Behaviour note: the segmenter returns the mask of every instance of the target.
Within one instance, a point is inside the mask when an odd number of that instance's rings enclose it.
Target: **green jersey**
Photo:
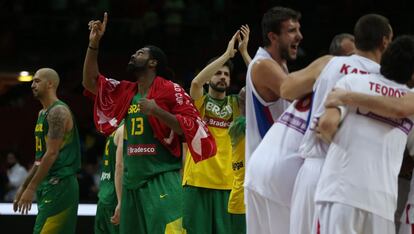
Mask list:
[[[165,147],[162,144],[154,135],[150,124],[149,124],[147,116],[139,112],[138,102],[141,97],[141,94],[136,94],[133,99],[128,110],[128,113],[125,119],[125,126],[126,126],[124,134],[126,138],[124,142],[124,151],[123,155],[124,163],[123,184],[129,189],[135,189],[145,184],[148,179],[158,174],[169,171],[181,169],[181,158],[176,157]]]
[[[114,181],[115,172],[116,152],[116,146],[114,143],[114,136],[116,132],[115,130],[111,135],[107,137],[103,158],[102,165],[102,170],[100,182],[99,189],[98,197],[100,202],[105,205],[109,205],[114,206],[117,204],[117,200]]]
[[[64,139],[57,158],[49,170],[47,175],[43,181],[41,185],[49,183],[52,184],[57,183],[61,179],[68,176],[73,175],[80,169],[81,158],[80,149],[80,142],[77,127],[72,114],[73,126],[72,130],[64,135]],[[64,102],[58,100],[49,107],[46,111],[42,111],[38,117],[35,129],[35,158],[37,162],[41,162],[42,158],[47,150],[46,145],[47,134],[49,129],[47,118],[50,110],[54,107],[59,105],[63,105],[70,109]]]

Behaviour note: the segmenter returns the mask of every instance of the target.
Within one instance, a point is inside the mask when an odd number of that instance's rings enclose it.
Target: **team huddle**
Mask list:
[[[388,19],[381,15],[369,14],[360,17],[354,27],[354,35],[341,34],[341,42],[331,44],[331,54],[320,57],[301,70],[289,74],[287,63],[296,59],[302,37],[300,29],[301,13],[288,8],[274,6],[263,15],[262,24],[263,47],[259,47],[254,57],[250,57],[247,50],[250,30],[246,24],[235,32],[223,54],[211,59],[192,81],[189,94],[179,85],[168,80],[167,57],[161,49],[150,44],[134,52],[128,64],[128,70],[137,82],[111,79],[100,73],[97,59],[100,43],[108,22],[108,16],[105,12],[103,21],[95,20],[89,22],[90,36],[83,68],[83,83],[85,94],[94,100],[94,122],[98,131],[107,136],[95,223],[95,233],[279,233],[283,234],[396,233],[394,215],[397,208],[398,178],[405,150],[414,157],[414,96],[407,85],[414,77],[414,36],[400,36],[393,40],[393,29]],[[36,161],[26,180],[17,193],[14,202],[14,210],[24,214],[29,211],[36,192],[39,211],[33,233],[75,233],[79,195],[76,173],[80,166],[80,143],[75,121],[68,106],[55,96],[60,76],[51,68],[41,68],[34,75],[32,86],[33,94],[42,104],[35,130],[36,146]],[[237,95],[226,95],[233,68],[231,61],[238,51],[247,67],[246,84]],[[414,187],[412,187],[398,230],[399,234],[414,233],[414,211],[410,208],[414,201]]]

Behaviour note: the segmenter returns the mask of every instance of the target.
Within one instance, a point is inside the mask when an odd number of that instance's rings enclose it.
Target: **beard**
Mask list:
[[[133,60],[129,62],[126,69],[128,73],[140,73],[146,70],[147,68],[148,62],[149,64],[149,59],[144,62],[141,63],[137,63]]]
[[[218,92],[225,93],[228,88],[227,84],[225,84],[224,88],[223,86],[219,86],[220,83],[222,83],[222,82],[218,82],[214,84],[211,82],[210,81],[209,85],[212,89]]]
[[[294,58],[292,58],[289,53],[289,49],[286,45],[286,47],[281,47],[279,53],[280,51],[281,58],[287,61],[292,61],[296,59]]]

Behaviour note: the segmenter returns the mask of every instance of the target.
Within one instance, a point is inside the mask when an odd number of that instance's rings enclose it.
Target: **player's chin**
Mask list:
[[[289,59],[292,60],[296,60],[297,58],[297,52],[295,51],[296,52],[291,52],[289,55]]]

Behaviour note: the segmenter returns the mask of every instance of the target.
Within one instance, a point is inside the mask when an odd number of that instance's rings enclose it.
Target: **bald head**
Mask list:
[[[335,56],[345,56],[352,55],[355,51],[355,49],[354,36],[350,34],[346,33],[342,33],[335,36],[330,44],[329,53]]]
[[[54,70],[50,68],[40,68],[35,74],[35,76],[40,77],[38,78],[44,79],[50,82],[56,90],[59,85],[60,79],[58,73]]]

